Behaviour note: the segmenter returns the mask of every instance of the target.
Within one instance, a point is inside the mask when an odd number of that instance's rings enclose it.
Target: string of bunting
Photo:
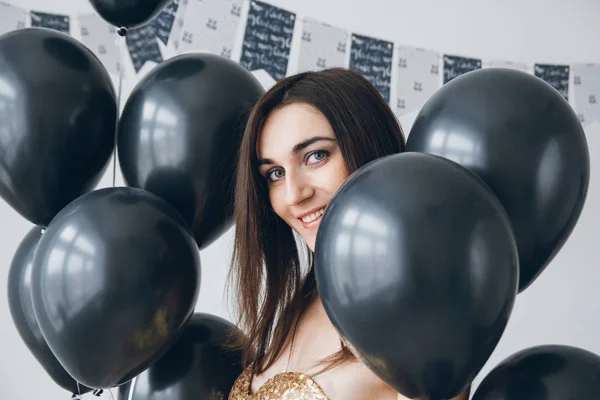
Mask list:
[[[346,67],[362,72],[389,103],[399,117],[420,109],[426,100],[442,85],[467,72],[485,67],[507,67],[529,72],[546,81],[562,94],[576,110],[583,125],[600,120],[600,63],[574,64],[521,63],[441,53],[433,50],[422,49],[348,30],[257,0],[173,0],[150,24],[128,31],[126,43],[134,74],[139,74],[146,64],[155,65],[172,55],[193,51],[207,51],[233,59],[249,70],[264,72],[274,82],[292,73],[336,66]],[[117,74],[120,70],[120,55],[115,36],[116,30],[93,12],[73,16],[28,10],[0,2],[0,34],[29,26],[46,27],[76,36],[73,25],[78,25],[80,40],[96,53],[111,73]],[[298,55],[292,64],[291,57],[294,52]]]

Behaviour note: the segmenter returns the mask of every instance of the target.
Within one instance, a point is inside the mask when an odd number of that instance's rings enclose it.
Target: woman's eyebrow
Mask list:
[[[309,138],[298,143],[292,148],[292,153],[295,154],[299,152],[314,143],[318,141],[324,140],[331,141],[335,141],[335,139],[330,137],[316,136]],[[262,158],[258,160],[258,166],[266,164],[274,164],[274,160],[267,158]]]

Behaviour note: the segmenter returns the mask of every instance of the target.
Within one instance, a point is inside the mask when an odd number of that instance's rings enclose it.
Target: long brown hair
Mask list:
[[[327,118],[337,139],[349,173],[380,157],[404,151],[405,138],[398,121],[385,100],[371,83],[357,72],[342,68],[332,68],[314,72],[304,72],[280,80],[257,102],[248,119],[239,154],[235,191],[235,238],[229,284],[234,283],[234,292],[237,297],[238,324],[246,336],[237,338],[236,344],[242,351],[244,368],[254,361],[253,373],[258,374],[268,368],[278,357],[302,313],[317,295],[315,276],[312,267],[312,255],[307,247],[300,244],[292,230],[271,208],[266,180],[258,172],[256,143],[265,120],[273,110],[295,102],[310,103]],[[329,368],[354,357],[342,342],[342,350],[320,361],[330,363]],[[301,255],[308,257],[308,273],[301,262]]]

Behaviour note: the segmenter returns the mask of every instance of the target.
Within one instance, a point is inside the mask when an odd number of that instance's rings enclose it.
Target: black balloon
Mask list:
[[[163,357],[152,365],[132,382],[124,399],[139,400],[201,400],[228,399],[230,391],[236,379],[242,373],[241,352],[230,350],[227,346],[231,333],[237,328],[228,321],[213,315],[201,313],[193,315],[181,337]]]
[[[535,346],[520,351],[509,356],[496,366],[483,380],[478,387],[472,400],[579,400],[600,399],[600,356],[589,351],[574,346],[553,344]]]
[[[117,144],[121,169],[125,182],[130,186],[145,189],[162,197],[175,207],[192,227],[198,247],[202,250],[225,232],[233,223],[233,189],[237,154],[249,112],[264,91],[259,81],[239,64],[224,57],[206,53],[183,54],[163,62],[147,75],[133,90],[125,106],[121,117]]]
[[[328,316],[355,355],[377,375],[406,397],[433,400],[450,399],[467,387],[486,362],[502,335],[512,310],[517,291],[518,265],[517,251],[510,225],[502,206],[481,180],[464,168],[444,158],[420,153],[401,153],[378,159],[363,167],[345,181],[327,207],[318,231],[315,252],[315,271],[318,289]]]
[[[4,139],[0,141],[0,196],[18,213],[34,224],[44,226],[67,204],[96,186],[105,171],[114,148],[117,112],[116,97],[110,77],[103,65],[93,53],[76,39],[55,30],[40,28],[27,28],[10,32],[0,37],[0,80],[4,83],[0,94],[0,131],[4,132]]]
[[[539,275],[560,250],[570,235],[580,216],[587,194],[590,176],[590,159],[585,134],[575,112],[566,99],[550,85],[531,74],[511,69],[490,68],[467,73],[446,84],[431,97],[418,114],[407,141],[407,150],[439,155],[457,162],[482,178],[497,196],[505,209],[513,226],[519,251],[520,271],[519,292],[525,290]]]
[[[132,28],[139,27],[148,23],[160,13],[171,0],[90,0],[91,4],[100,17],[112,25],[118,27]]]
[[[49,225],[38,245],[34,260],[32,275],[32,298],[39,325],[48,344],[67,372],[79,382],[96,389],[111,388],[127,382],[164,354],[181,333],[195,308],[200,282],[200,263],[198,250],[185,222],[171,206],[157,196],[139,189],[122,187],[96,190],[80,197],[63,209]]]
[[[84,394],[92,390],[82,385],[79,385],[65,370],[56,358],[48,346],[40,330],[34,311],[31,294],[31,276],[34,256],[37,245],[42,235],[43,228],[37,226],[32,228],[22,240],[13,257],[8,275],[8,302],[12,319],[23,341],[36,359],[57,385],[72,393]]]

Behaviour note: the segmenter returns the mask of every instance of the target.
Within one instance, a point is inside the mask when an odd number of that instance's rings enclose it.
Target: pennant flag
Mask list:
[[[570,66],[565,65],[537,64],[534,64],[534,72],[535,76],[544,80],[557,90],[568,100]]]
[[[70,20],[69,16],[47,13],[32,11],[31,14],[31,27],[40,27],[52,29],[68,34],[70,34]]]
[[[177,48],[179,53],[191,51],[204,51],[231,58],[236,35],[241,20],[242,0],[189,0],[182,21],[182,27],[177,42]]]
[[[174,0],[170,3],[153,19],[152,24],[154,24],[156,29],[156,34],[157,38],[167,45],[169,40],[179,6],[181,0]]]
[[[28,18],[28,14],[26,11],[14,6],[0,2],[0,35],[7,33],[14,30],[21,29],[26,27]]]
[[[136,73],[142,68],[147,61],[158,63],[162,62],[163,58],[158,45],[156,37],[156,25],[150,23],[138,28],[129,29],[127,35],[125,36],[128,50]]]
[[[449,82],[453,79],[463,74],[476,70],[481,69],[482,63],[480,59],[464,57],[460,56],[452,55],[444,55],[444,68],[443,85]]]
[[[600,64],[572,64],[574,92],[574,105],[581,123],[586,126],[594,122],[600,122]]]
[[[294,13],[282,9],[256,0],[251,0],[243,42],[240,64],[250,71],[255,71],[263,69],[277,81],[286,77],[296,16]]]
[[[388,102],[390,101],[391,71],[392,67],[393,47],[393,43],[379,39],[363,35],[353,34],[351,40],[351,47],[349,68],[362,73],[378,90],[384,99]]]
[[[302,37],[299,53],[298,72],[313,70],[319,70],[332,67],[345,67],[347,44],[349,33],[343,29],[338,28],[306,17],[303,24]]]
[[[495,60],[490,60],[485,67],[490,68],[506,68],[510,69],[519,70],[523,72],[528,72],[528,65],[525,63],[521,63],[509,61]]]
[[[411,112],[421,109],[424,104],[429,98],[441,85],[439,70],[441,58],[437,52],[415,48],[407,46],[398,46],[397,83],[397,99],[395,107],[396,116],[400,117]]]

